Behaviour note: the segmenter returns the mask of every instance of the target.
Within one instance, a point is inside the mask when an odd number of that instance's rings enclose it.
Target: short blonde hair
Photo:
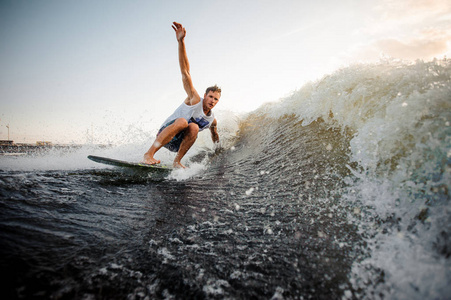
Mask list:
[[[217,92],[221,94],[221,88],[216,85],[212,86],[211,86],[207,88],[205,94],[207,94],[211,91],[213,92]]]

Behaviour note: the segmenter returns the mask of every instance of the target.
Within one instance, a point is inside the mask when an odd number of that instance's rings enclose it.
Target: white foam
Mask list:
[[[168,177],[168,179],[170,179],[178,181],[183,181],[198,175],[202,174],[202,171],[206,169],[206,167],[205,163],[190,163],[188,167],[186,168],[178,168],[172,171]]]

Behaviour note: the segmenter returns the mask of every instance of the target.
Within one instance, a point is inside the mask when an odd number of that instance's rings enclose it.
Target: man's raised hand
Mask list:
[[[182,25],[182,24],[175,22],[174,21],[172,27],[176,33],[177,42],[183,40],[186,35],[186,30]]]

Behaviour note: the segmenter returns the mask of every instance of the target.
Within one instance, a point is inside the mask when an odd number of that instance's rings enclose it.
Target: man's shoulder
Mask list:
[[[202,98],[198,95],[194,95],[194,96],[190,98],[191,97],[187,97],[184,102],[186,105],[191,106],[195,105],[201,102]]]

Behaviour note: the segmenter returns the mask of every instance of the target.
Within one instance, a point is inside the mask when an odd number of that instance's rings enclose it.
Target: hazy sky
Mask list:
[[[302,86],[305,82],[316,79],[350,63],[360,61],[377,61],[381,55],[411,60],[451,56],[451,0],[321,0],[313,1],[295,0],[161,1],[29,0],[0,0],[0,139],[7,139],[6,125],[10,125],[10,138],[17,142],[33,142],[43,140],[65,143],[84,143],[93,131],[96,142],[131,140],[154,134],[158,126],[185,99],[177,58],[177,44],[171,23],[176,20],[187,28],[186,43],[194,85],[202,95],[206,87],[217,83],[223,90],[222,97],[215,110],[250,111],[269,101],[275,101]]]

